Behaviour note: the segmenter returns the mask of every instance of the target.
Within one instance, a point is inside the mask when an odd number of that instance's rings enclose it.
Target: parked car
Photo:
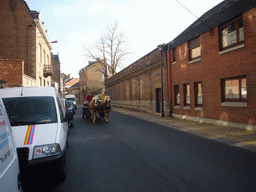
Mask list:
[[[77,108],[76,103],[76,99],[75,95],[66,95],[65,97],[68,101],[72,101],[75,107],[76,110]]]
[[[68,102],[69,106],[69,110],[72,110],[74,115],[75,113],[75,106],[72,101],[69,100]]]
[[[20,174],[19,170],[19,166],[17,152],[14,140],[13,132],[12,132],[10,123],[3,103],[2,99],[0,99],[0,191],[5,192],[14,192],[21,191]]]
[[[65,110],[69,110],[70,111],[74,114],[73,103],[72,101],[69,101],[65,98],[63,99],[62,100]],[[69,127],[73,127],[73,117],[71,121],[70,119],[68,122],[68,125]],[[72,103],[72,106],[69,104]]]
[[[58,93],[53,87],[16,87],[14,88],[10,88],[0,89],[0,97],[2,97],[11,124],[20,163],[21,175],[26,172],[27,169],[33,170],[39,172],[39,171],[47,173],[61,173],[61,175],[65,180],[65,175],[66,153],[68,145],[67,134],[68,136],[68,121],[72,119],[73,115],[71,111],[65,110]],[[39,170],[39,166],[47,163],[47,166]],[[57,171],[52,171],[54,167]]]

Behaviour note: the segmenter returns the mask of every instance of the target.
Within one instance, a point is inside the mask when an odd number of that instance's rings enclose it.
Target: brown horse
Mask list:
[[[106,123],[108,123],[109,114],[111,110],[110,101],[109,97],[107,95],[105,101],[105,102],[102,103],[102,107],[105,120]]]
[[[89,108],[91,115],[91,121],[92,119],[94,124],[95,123],[97,115],[96,100],[94,97],[91,102],[90,100],[89,107]]]

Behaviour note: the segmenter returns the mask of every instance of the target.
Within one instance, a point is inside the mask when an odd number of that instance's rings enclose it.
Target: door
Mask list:
[[[160,113],[161,111],[161,88],[157,88],[156,91],[156,113]]]

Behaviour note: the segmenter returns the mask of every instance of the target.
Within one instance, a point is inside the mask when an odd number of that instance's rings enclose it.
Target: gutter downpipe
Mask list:
[[[169,117],[172,117],[172,113],[173,113],[172,109],[173,105],[173,100],[172,85],[172,60],[171,47],[169,42],[168,45],[167,56],[167,60],[168,76],[168,82],[169,98]]]

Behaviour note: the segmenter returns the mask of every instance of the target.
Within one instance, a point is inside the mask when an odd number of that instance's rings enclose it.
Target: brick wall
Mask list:
[[[0,79],[2,79],[6,81],[6,82],[5,86],[7,87],[22,86],[23,84],[23,83],[24,65],[23,61],[19,60],[6,60],[0,59]]]
[[[156,89],[161,88],[161,76],[160,59],[161,61],[160,52],[156,49],[151,52],[123,70],[117,74],[110,78],[106,80],[106,93],[110,96],[112,105],[117,107],[121,107],[145,111],[152,113],[156,113]],[[163,53],[163,63],[164,97],[164,112],[165,116],[169,116],[168,99],[168,88],[166,59],[166,55]]]
[[[51,55],[51,63],[53,67],[53,76],[51,78],[54,82],[58,83],[58,87],[60,87],[60,67],[59,56],[57,55]],[[59,90],[58,90],[59,92],[61,91]]]
[[[8,1],[4,0],[1,4],[0,11],[0,26],[1,30],[0,41],[0,59],[19,59],[24,60],[24,73],[35,78],[35,65],[32,63],[36,61],[32,54],[33,50],[35,51],[35,25],[30,15],[29,10],[26,4],[20,0]]]

